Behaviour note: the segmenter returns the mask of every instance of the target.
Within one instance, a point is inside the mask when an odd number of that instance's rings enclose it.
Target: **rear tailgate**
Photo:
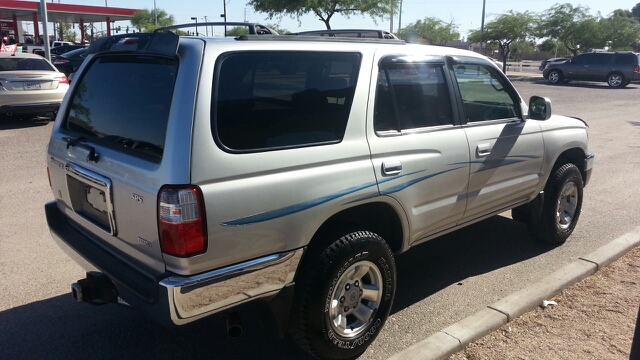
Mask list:
[[[182,130],[171,130],[181,125],[169,121],[180,108],[172,108],[178,68],[178,58],[138,54],[99,54],[87,61],[84,71],[75,80],[69,97],[64,101],[54,127],[49,145],[47,159],[53,193],[59,209],[79,231],[111,253],[156,275],[166,272],[158,235],[157,198],[159,189],[166,183],[189,183],[190,115],[182,117]],[[180,138],[170,150],[165,143],[167,137]],[[171,154],[177,153],[187,156],[177,162]],[[181,152],[177,147],[187,147]]]

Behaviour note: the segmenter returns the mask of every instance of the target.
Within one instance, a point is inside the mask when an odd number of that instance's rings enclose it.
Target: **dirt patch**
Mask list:
[[[451,360],[518,359],[544,360],[607,359],[629,359],[640,299],[640,246],[628,253],[620,259],[580,282],[566,289],[553,300],[558,303],[544,308],[538,308],[505,325],[498,330],[471,344],[465,349],[449,358]]]

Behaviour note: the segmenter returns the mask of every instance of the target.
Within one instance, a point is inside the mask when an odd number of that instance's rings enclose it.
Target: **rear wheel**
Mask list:
[[[563,75],[560,71],[556,70],[551,70],[548,75],[548,79],[549,83],[553,84],[557,84],[562,82],[563,80]]]
[[[613,73],[607,76],[607,82],[610,87],[616,88],[623,87],[625,82],[624,78],[621,74],[617,73]]]
[[[319,251],[309,250],[296,281],[296,293],[292,310],[290,332],[294,341],[304,350],[317,358],[350,359],[360,356],[373,341],[383,326],[389,314],[395,293],[396,281],[395,261],[387,244],[379,235],[365,231],[356,231],[342,237],[323,250]]]
[[[540,240],[548,243],[557,244],[563,244],[573,231],[576,225],[581,211],[583,191],[583,182],[581,174],[577,167],[573,164],[565,164],[554,172],[549,179],[544,190],[544,199],[539,219],[530,224],[530,231]]]

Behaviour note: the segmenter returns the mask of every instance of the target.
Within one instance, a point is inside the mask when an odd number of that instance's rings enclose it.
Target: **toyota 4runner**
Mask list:
[[[127,304],[166,324],[183,325],[214,314],[233,314],[238,305],[258,300],[270,303],[280,328],[287,327],[294,340],[307,352],[319,358],[346,359],[360,355],[381,331],[390,312],[396,289],[395,255],[441,235],[511,209],[514,219],[528,223],[530,231],[541,241],[563,243],[575,228],[595,156],[588,149],[587,125],[581,120],[552,114],[550,100],[533,96],[527,106],[497,65],[475,53],[444,47],[409,45],[394,39],[348,39],[298,36],[250,35],[233,38],[180,37],[163,29],[151,34],[128,34],[103,38],[92,44],[54,123],[46,161],[54,200],[44,206],[53,239],[87,271],[87,277],[72,285],[72,295],[78,302]]]

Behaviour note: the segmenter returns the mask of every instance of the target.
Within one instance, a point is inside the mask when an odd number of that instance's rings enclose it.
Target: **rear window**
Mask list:
[[[218,66],[212,111],[214,135],[223,148],[232,151],[253,151],[336,143],[342,141],[350,111],[360,63],[360,53],[302,52],[273,52],[232,53],[223,57]]]
[[[9,58],[0,58],[0,71],[30,70],[47,71],[56,71],[53,67],[43,59],[31,58],[26,58],[13,57]]]
[[[162,157],[171,102],[177,70],[177,60],[162,57],[127,55],[105,55],[92,62],[85,73],[78,79],[79,83],[72,95],[63,129],[83,137],[90,141],[151,161],[160,162]]]

